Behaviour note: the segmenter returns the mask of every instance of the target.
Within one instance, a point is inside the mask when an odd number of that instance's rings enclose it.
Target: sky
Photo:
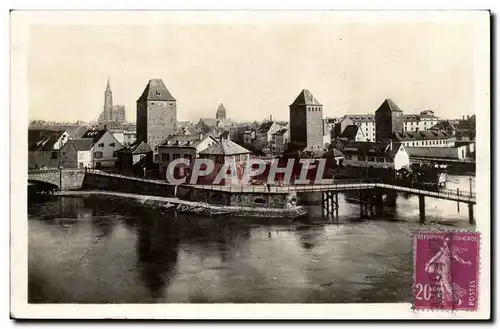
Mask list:
[[[167,15],[149,24],[145,21],[107,25],[100,20],[77,24],[48,22],[32,24],[29,30],[28,76],[29,96],[29,119],[67,121],[96,120],[103,108],[106,79],[110,79],[114,104],[125,104],[127,120],[135,122],[136,102],[150,78],[161,78],[177,102],[178,120],[198,121],[202,117],[214,117],[219,104],[223,101],[229,118],[239,121],[260,121],[272,115],[275,119],[288,120],[289,106],[302,89],[308,89],[323,105],[324,117],[373,113],[386,97],[393,99],[405,113],[415,113],[424,109],[433,109],[439,117],[452,118],[474,113],[475,42],[478,33],[468,20],[407,20],[375,21],[318,19],[282,20],[278,23],[271,18],[249,19],[239,21],[209,20],[188,20],[182,23]]]

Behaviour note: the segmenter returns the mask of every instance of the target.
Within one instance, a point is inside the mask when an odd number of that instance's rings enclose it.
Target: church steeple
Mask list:
[[[223,103],[221,103],[218,108],[216,112],[216,119],[226,119],[227,114],[226,111],[225,107],[224,107]]]
[[[107,122],[112,120],[113,102],[112,97],[112,93],[110,85],[109,76],[107,79],[107,84],[105,92],[104,105],[104,118]]]

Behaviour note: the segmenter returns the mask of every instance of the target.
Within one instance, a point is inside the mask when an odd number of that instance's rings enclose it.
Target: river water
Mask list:
[[[475,228],[468,224],[468,208],[462,203],[459,210],[456,202],[426,198],[427,224],[419,225],[418,197],[398,195],[397,205],[382,218],[359,220],[359,206],[343,199],[340,195],[339,221],[321,219],[321,206],[310,206],[308,218],[298,221],[238,218],[209,218],[187,215],[162,215],[154,211],[135,207],[126,208],[98,198],[67,197],[48,197],[43,200],[31,201],[28,206],[29,242],[28,298],[31,303],[250,303],[258,302],[277,303],[299,303],[410,302],[412,285],[412,233],[418,229]],[[469,190],[469,177],[449,177],[448,187]]]

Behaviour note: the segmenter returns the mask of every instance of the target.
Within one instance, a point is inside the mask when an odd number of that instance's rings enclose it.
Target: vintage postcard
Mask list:
[[[490,313],[490,13],[486,11],[210,11],[12,11],[11,16],[11,315],[18,319],[457,319],[489,319]]]

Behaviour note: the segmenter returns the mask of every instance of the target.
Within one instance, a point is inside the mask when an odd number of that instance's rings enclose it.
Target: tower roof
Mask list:
[[[147,100],[156,101],[177,101],[170,93],[161,79],[150,79],[141,96],[139,97],[138,101],[143,101]]]
[[[224,107],[223,103],[221,103],[218,108],[217,111],[218,112],[224,112],[224,113],[226,112],[226,108]]]
[[[384,110],[388,110],[392,112],[403,112],[396,103],[389,98],[388,98],[384,100],[384,101],[379,107],[376,111],[376,112]]]
[[[107,81],[106,92],[111,92],[110,81],[108,76]]]
[[[309,90],[305,89],[303,89],[292,104],[293,105],[314,105],[318,106],[322,105],[322,104],[318,102],[318,101]]]

